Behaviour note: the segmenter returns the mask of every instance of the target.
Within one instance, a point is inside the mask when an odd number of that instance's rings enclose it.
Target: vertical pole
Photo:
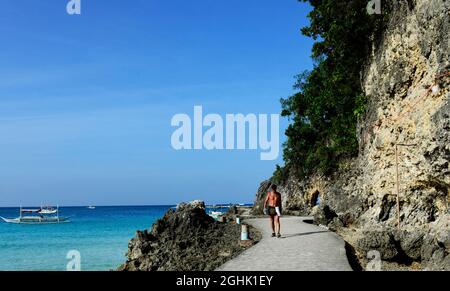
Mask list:
[[[396,143],[395,148],[396,167],[396,185],[397,195],[396,199],[397,207],[397,225],[399,231],[400,229],[400,211],[399,192],[399,174],[398,155],[398,146]]]
[[[245,241],[249,240],[248,232],[248,228],[247,225],[243,224],[242,223],[241,234],[241,241]]]

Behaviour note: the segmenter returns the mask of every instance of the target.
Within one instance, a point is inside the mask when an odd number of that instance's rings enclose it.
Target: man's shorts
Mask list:
[[[271,216],[275,216],[277,215],[275,207],[268,207],[268,215]]]

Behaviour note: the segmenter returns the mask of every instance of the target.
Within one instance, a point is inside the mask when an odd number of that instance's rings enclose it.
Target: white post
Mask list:
[[[241,234],[241,241],[245,241],[249,240],[248,231],[248,226],[244,224],[242,225]]]
[[[236,216],[236,224],[240,224],[240,217],[238,216]]]

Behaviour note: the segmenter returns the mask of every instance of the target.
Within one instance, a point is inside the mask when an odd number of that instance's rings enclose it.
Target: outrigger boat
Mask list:
[[[24,209],[20,206],[20,216],[17,218],[6,218],[0,217],[4,221],[8,223],[23,224],[47,224],[62,223],[69,222],[69,219],[66,217],[59,217],[59,207],[55,208],[51,207],[42,207],[38,209]]]

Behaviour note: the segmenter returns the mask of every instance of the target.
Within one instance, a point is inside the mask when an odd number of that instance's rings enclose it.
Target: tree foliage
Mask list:
[[[274,175],[279,179],[287,173],[286,169],[293,170],[299,176],[304,176],[316,171],[327,173],[335,169],[341,159],[358,154],[358,144],[356,134],[356,125],[359,115],[363,113],[366,100],[361,87],[360,74],[363,65],[366,59],[375,29],[380,23],[380,17],[369,16],[366,11],[367,0],[300,0],[311,4],[313,8],[309,15],[310,25],[301,29],[302,34],[315,40],[312,51],[312,56],[315,65],[311,71],[302,73],[297,76],[294,88],[298,93],[281,100],[282,106],[282,116],[287,117],[292,121],[286,131],[287,141],[284,145],[284,155],[285,167],[278,167]]]

